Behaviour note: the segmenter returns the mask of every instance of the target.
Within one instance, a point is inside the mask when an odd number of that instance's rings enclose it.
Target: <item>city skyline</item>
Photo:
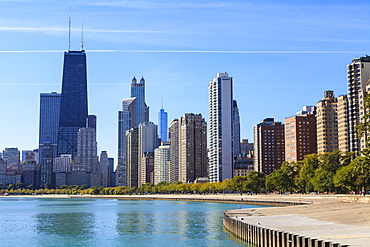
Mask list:
[[[263,118],[273,117],[278,121],[283,121],[285,117],[293,115],[304,105],[315,105],[322,97],[322,91],[332,90],[339,96],[347,93],[346,80],[346,67],[354,58],[366,55],[368,39],[366,9],[370,5],[364,1],[350,4],[346,1],[300,3],[264,1],[257,3],[253,1],[246,3],[238,1],[223,2],[203,1],[170,1],[142,2],[113,1],[109,2],[87,1],[58,3],[42,1],[1,1],[4,14],[0,28],[2,48],[0,62],[1,71],[0,88],[3,94],[0,102],[5,121],[0,122],[0,148],[17,147],[21,150],[32,150],[38,147],[39,103],[40,93],[61,92],[63,53],[67,49],[68,37],[68,15],[72,16],[72,50],[78,50],[80,43],[80,25],[82,13],[84,17],[84,42],[87,56],[89,112],[98,117],[98,151],[107,150],[110,157],[117,157],[117,112],[120,108],[122,100],[130,97],[129,90],[132,77],[146,78],[146,99],[153,117],[160,110],[160,97],[165,96],[169,121],[186,113],[202,114],[208,123],[208,84],[215,74],[227,71],[234,79],[234,98],[238,99],[241,127],[241,138],[252,140],[252,126]],[[205,19],[216,14],[226,17],[210,21]],[[356,12],[356,19],[349,14]],[[348,37],[359,37],[349,41]]]

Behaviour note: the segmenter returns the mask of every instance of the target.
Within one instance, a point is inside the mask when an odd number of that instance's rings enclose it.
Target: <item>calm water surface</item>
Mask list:
[[[77,198],[69,199],[53,198],[49,199],[29,198],[0,198],[0,246],[142,246],[245,246],[245,244],[239,241],[224,230],[222,222],[223,210],[239,208],[237,204],[176,201],[131,201],[111,199],[91,199]],[[252,207],[248,205],[242,205],[243,208]]]

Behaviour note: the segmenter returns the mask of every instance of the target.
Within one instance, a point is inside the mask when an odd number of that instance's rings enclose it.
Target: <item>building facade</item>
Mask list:
[[[148,153],[154,153],[154,150],[160,145],[160,141],[158,135],[158,126],[151,122],[145,122],[139,124],[138,129],[138,185],[139,187],[146,182],[147,177],[150,176],[150,168],[145,167],[147,163],[142,163],[143,159],[147,156]]]
[[[77,134],[80,128],[86,127],[88,112],[87,83],[87,78],[86,55],[84,51],[69,51],[64,53],[64,59],[61,97],[60,108],[59,129],[58,136],[57,155],[64,154],[72,154],[72,160],[77,156]]]
[[[316,104],[317,120],[317,149],[318,153],[332,152],[339,149],[338,132],[338,99],[334,95],[334,91],[324,91],[324,98]]]
[[[118,162],[116,174],[116,180],[117,186],[126,186],[127,179],[126,174],[127,174],[126,159],[126,131],[136,126],[136,97],[122,100],[122,111],[119,111],[118,116]]]
[[[294,161],[302,161],[307,154],[317,153],[317,144],[316,121],[316,116],[309,113],[299,116],[295,116],[289,117],[284,119],[285,133],[285,160],[289,162]]]
[[[137,124],[132,127],[137,127],[140,123],[149,122],[149,107],[146,105],[145,100],[145,79],[142,77],[138,83],[135,77],[132,79],[131,88],[131,98],[136,98],[136,123]]]
[[[53,143],[58,143],[59,123],[60,114],[60,110],[61,94],[56,92],[50,93],[40,93],[40,108],[39,131],[39,145],[43,143],[47,138]],[[57,149],[54,150],[54,156],[58,155],[57,154]]]
[[[3,159],[5,160],[6,164],[6,168],[8,172],[18,173],[20,169],[20,150],[19,152],[18,148],[5,148],[2,153]]]
[[[349,148],[351,152],[359,152],[365,145],[364,140],[359,139],[356,130],[356,126],[360,123],[361,117],[364,113],[364,109],[363,104],[364,98],[367,94],[367,90],[366,87],[369,82],[370,76],[370,56],[366,56],[353,59],[351,64],[347,65],[347,74],[348,96],[348,105],[349,137]]]
[[[102,186],[109,187],[110,185],[110,172],[111,174],[110,165],[109,163],[107,151],[102,151],[100,155],[100,159],[99,163],[100,165],[100,169],[99,169],[101,174],[102,180]]]
[[[172,183],[176,181],[179,181],[179,120],[177,119],[173,119],[170,124],[169,131],[169,142],[171,147],[170,152],[170,163],[168,171],[169,173],[169,182]]]
[[[282,163],[285,159],[284,126],[281,122],[275,122],[273,118],[266,118],[259,123],[253,127],[254,135],[254,166],[255,170],[267,174],[271,174],[274,170],[279,169]]]
[[[168,115],[166,111],[162,108],[159,113],[158,116],[159,134],[159,136],[163,142],[167,142],[168,140]]]
[[[154,184],[157,184],[164,181],[169,182],[168,170],[170,162],[170,145],[167,143],[163,143],[163,144],[154,150]]]
[[[98,166],[97,148],[96,135],[96,130],[92,128],[82,128],[78,130],[77,141],[77,154],[72,170],[75,171],[82,171],[95,173],[99,173]]]
[[[55,157],[53,161],[53,172],[56,173],[65,173],[73,170],[71,168],[72,155],[70,154],[61,154],[60,157]]]
[[[233,100],[232,110],[232,114],[233,132],[233,153],[234,159],[241,153],[240,146],[240,118],[238,105],[236,100]]]
[[[209,176],[210,182],[217,182],[233,177],[233,121],[232,123],[233,115],[233,78],[228,76],[228,73],[218,73],[210,83],[208,88],[209,92],[209,168]]]
[[[138,169],[139,155],[138,149],[139,143],[139,133],[138,128],[130,128],[132,129],[126,131],[126,186],[129,187],[138,187],[139,182],[138,179],[138,175],[139,167]]]
[[[208,177],[207,147],[207,126],[205,121],[201,114],[185,114],[178,120],[179,128],[178,126],[179,134],[178,150],[179,174],[179,181],[187,183],[194,182],[197,178],[202,177]]]
[[[40,186],[45,186],[52,187],[54,186],[53,169],[53,160],[54,152],[53,150],[55,146],[56,145],[52,144],[50,140],[46,140],[43,144],[40,145],[40,170],[41,168],[40,175]]]
[[[338,120],[338,139],[339,149],[343,152],[350,152],[350,143],[349,136],[350,138],[349,131],[349,110],[348,99],[348,95],[342,95],[338,97],[338,104],[337,108],[338,116],[337,122]]]

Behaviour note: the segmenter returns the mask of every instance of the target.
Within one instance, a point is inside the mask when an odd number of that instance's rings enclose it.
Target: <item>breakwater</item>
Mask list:
[[[347,247],[348,245],[337,243],[332,242],[325,240],[317,239],[288,232],[271,229],[263,227],[257,224],[252,224],[245,221],[244,222],[245,218],[240,218],[229,215],[226,210],[224,213],[223,223],[226,229],[244,241],[248,243],[253,244],[259,247]]]

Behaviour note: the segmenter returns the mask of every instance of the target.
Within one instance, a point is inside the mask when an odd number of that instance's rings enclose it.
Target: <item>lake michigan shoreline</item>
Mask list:
[[[369,197],[352,196],[342,195],[302,195],[298,194],[288,195],[249,195],[245,194],[241,195],[237,194],[199,195],[187,194],[163,194],[159,195],[41,195],[7,196],[5,197],[52,198],[89,198],[112,199],[139,200],[180,200],[197,201],[220,202],[240,204],[250,204],[278,206],[274,207],[229,210],[225,213],[226,217],[236,220],[246,222],[251,225],[262,226],[267,229],[277,230],[294,234],[292,235],[306,236],[314,238],[350,246],[369,246],[370,240],[370,202]],[[235,234],[231,229],[225,226]]]

